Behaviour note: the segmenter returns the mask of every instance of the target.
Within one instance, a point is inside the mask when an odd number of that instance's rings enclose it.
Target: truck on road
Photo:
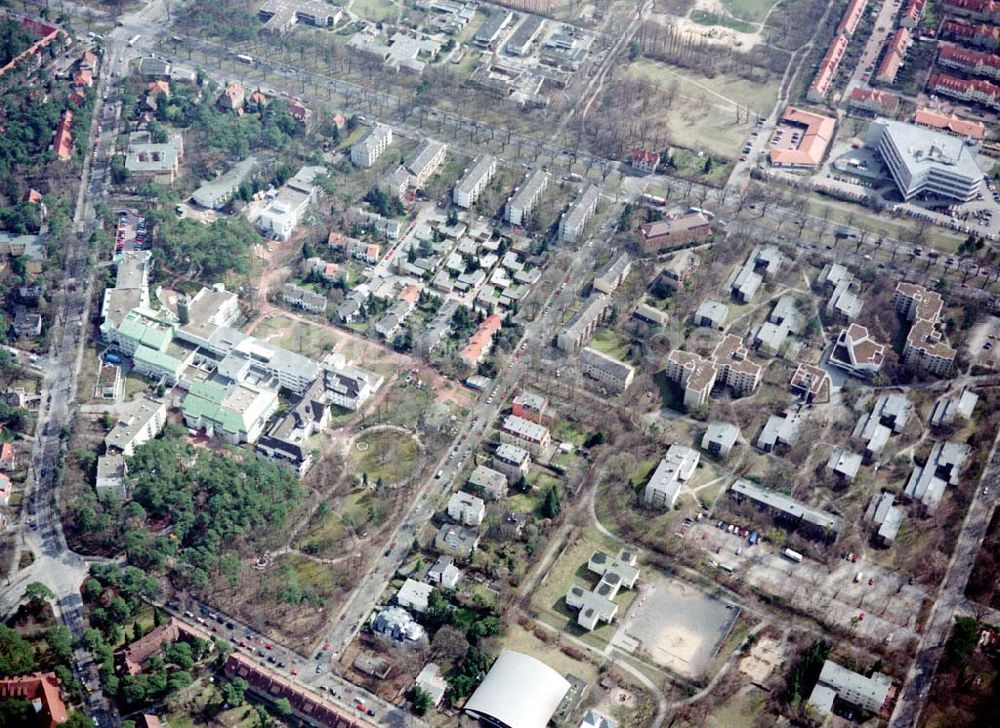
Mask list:
[[[136,34],[138,35],[133,36],[127,43],[128,47],[134,47],[136,43],[137,43],[141,36],[141,35]]]

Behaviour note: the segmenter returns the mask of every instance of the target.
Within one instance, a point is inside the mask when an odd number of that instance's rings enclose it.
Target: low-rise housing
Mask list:
[[[862,456],[847,449],[848,448],[838,447],[833,450],[827,464],[827,468],[836,476],[848,483],[853,482],[859,471],[863,460]]]
[[[933,512],[939,503],[947,486],[957,484],[971,454],[971,447],[965,443],[945,442],[938,442],[933,447],[924,466],[915,465],[904,489],[904,495],[913,500],[920,500],[929,512]]]
[[[192,201],[205,208],[218,210],[223,208],[233,197],[242,185],[250,176],[256,164],[256,160],[253,156],[236,163],[233,167],[221,175],[201,185],[192,195]]]
[[[837,699],[880,716],[888,717],[888,706],[892,681],[887,675],[876,672],[867,677],[846,668],[830,660],[826,660],[821,671],[820,676],[808,700],[809,706],[823,716],[829,716],[833,711],[834,700]]]
[[[822,161],[833,138],[836,123],[833,118],[810,112],[789,105],[785,110],[780,124],[787,129],[795,129],[798,137],[783,138],[781,142],[773,142],[769,150],[770,164],[777,167],[804,168],[817,167]]]
[[[504,475],[508,484],[512,484],[517,482],[528,473],[531,464],[530,453],[525,449],[513,444],[501,443],[495,452],[492,459],[492,467],[494,471],[498,471]]]
[[[885,84],[890,85],[894,82],[906,56],[908,49],[912,42],[912,35],[909,29],[900,26],[888,43],[881,62],[875,76],[875,81]]]
[[[790,381],[790,389],[807,403],[824,403],[829,401],[832,389],[832,381],[829,374],[818,366],[804,363],[799,363]]]
[[[740,439],[740,429],[734,424],[722,422],[714,422],[709,424],[701,441],[701,448],[720,458],[726,458]]]
[[[967,389],[963,389],[960,393],[953,395],[945,395],[938,399],[934,406],[930,419],[930,424],[935,427],[940,427],[953,424],[958,420],[969,420],[979,399],[978,395]]]
[[[396,595],[396,602],[400,606],[418,613],[423,613],[427,611],[429,598],[435,588],[430,584],[418,581],[408,577]]]
[[[865,110],[880,116],[894,117],[897,112],[900,101],[897,95],[881,90],[869,88],[858,87],[853,89],[848,98],[848,107]]]
[[[757,447],[764,452],[771,452],[780,446],[787,448],[792,447],[798,439],[800,427],[798,419],[786,413],[778,415],[772,415],[765,424],[756,442]]]
[[[373,632],[403,643],[414,643],[422,641],[426,636],[425,630],[412,616],[408,610],[399,606],[391,606],[381,610],[372,623]]]
[[[927,107],[918,107],[915,113],[914,121],[916,125],[950,133],[960,137],[964,137],[980,141],[985,137],[985,124],[981,121],[963,119],[953,112],[946,113]]]
[[[635,149],[632,154],[631,161],[632,168],[638,171],[654,174],[660,163],[661,155],[655,152],[643,149]]]
[[[700,267],[701,259],[697,254],[689,250],[684,250],[673,254],[667,262],[660,268],[656,281],[676,290],[682,289],[689,278]]]
[[[492,499],[497,500],[506,496],[509,480],[507,475],[499,469],[498,465],[494,461],[494,467],[489,467],[485,465],[478,465],[469,477],[468,482],[470,489]],[[507,445],[501,445],[501,447],[515,447]],[[519,448],[520,452],[526,452]],[[515,482],[516,479],[509,481]]]
[[[447,589],[455,589],[461,577],[462,572],[455,564],[454,557],[449,555],[442,555],[436,561],[429,570],[427,576],[427,580],[432,584],[437,584]]]
[[[489,353],[492,349],[494,338],[501,328],[502,320],[500,316],[494,313],[486,317],[474,333],[470,337],[469,341],[459,354],[460,359],[469,366],[474,366],[481,362]]]
[[[738,479],[730,487],[729,492],[738,500],[748,499],[760,508],[771,511],[778,519],[796,526],[819,533],[825,536],[834,535],[842,528],[843,522],[839,517],[809,506],[795,499],[759,486],[747,479]]]
[[[602,577],[593,591],[573,583],[567,593],[565,602],[570,609],[579,609],[578,624],[585,629],[594,630],[599,622],[610,623],[617,614],[618,606],[613,600],[622,587],[629,589],[633,588],[640,572],[635,566],[637,556],[632,552],[623,549],[616,559],[601,551],[594,552],[588,562],[588,570]]]
[[[102,500],[112,495],[118,502],[124,502],[127,495],[126,491],[125,478],[127,471],[125,456],[120,453],[110,453],[98,457],[95,487],[98,498]]]
[[[422,690],[425,694],[429,696],[432,707],[436,708],[440,705],[447,690],[448,684],[439,666],[435,663],[429,661],[421,670],[415,679],[414,685]]]
[[[707,299],[700,304],[693,316],[693,322],[695,326],[702,326],[716,329],[720,331],[724,329],[729,310],[727,305],[713,300]]]
[[[290,306],[313,313],[320,313],[325,312],[328,302],[328,297],[292,283],[287,283],[283,285],[282,294],[282,301]]]
[[[172,185],[176,179],[183,156],[183,139],[180,133],[171,134],[165,143],[157,143],[150,131],[134,131],[129,136],[125,159],[125,168],[128,172],[131,180],[139,184],[150,183],[165,185]]]
[[[663,327],[667,325],[669,321],[669,314],[645,303],[639,303],[633,311],[631,316],[635,319],[651,326],[658,326]]]
[[[514,415],[508,415],[503,421],[500,431],[500,438],[502,442],[515,445],[528,450],[533,456],[537,457],[547,452],[551,442],[550,434],[547,427]]]
[[[582,374],[598,382],[610,393],[618,395],[625,393],[633,378],[635,370],[632,366],[590,347],[584,347],[581,351],[579,361]]]
[[[887,545],[895,540],[905,514],[902,508],[895,505],[895,496],[888,492],[882,492],[872,500],[865,514],[865,519],[878,527],[877,536],[883,543]]]
[[[671,510],[675,505],[680,492],[681,484],[692,476],[700,460],[700,453],[692,448],[675,443],[670,446],[645,487],[644,496],[645,503],[652,506]]]
[[[61,683],[54,672],[37,672],[30,675],[0,678],[0,700],[23,699],[31,704],[32,725],[56,728],[69,720],[69,714],[62,696]]]
[[[447,514],[451,518],[466,526],[479,526],[485,517],[485,501],[469,493],[459,491],[452,494],[447,504]]]
[[[966,49],[956,45],[942,43],[939,47],[938,64],[945,67],[954,68],[970,74],[982,76],[996,80],[1000,80],[1000,56],[995,53]]]
[[[974,23],[964,22],[949,18],[941,24],[939,35],[942,39],[956,40],[970,46],[991,49],[996,49],[1000,43],[1000,27],[984,23]]]
[[[993,109],[1000,107],[1000,86],[990,81],[982,79],[966,79],[942,73],[935,73],[930,76],[926,88],[928,93],[935,92],[939,94],[971,103],[981,104]]]
[[[478,545],[480,537],[479,531],[452,524],[445,524],[440,527],[435,537],[435,547],[440,553],[451,555],[457,558],[468,559]]]

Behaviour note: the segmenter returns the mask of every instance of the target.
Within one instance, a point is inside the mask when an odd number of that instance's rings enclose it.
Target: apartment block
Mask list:
[[[557,345],[559,349],[568,353],[575,353],[589,341],[597,327],[601,325],[607,318],[611,309],[611,301],[607,295],[598,293],[593,295],[585,302],[583,306],[570,320],[557,336]]]
[[[694,473],[700,459],[700,453],[692,448],[675,443],[670,446],[651,477],[644,490],[644,500],[646,504],[656,507],[672,510],[678,498],[682,482],[689,480]]]
[[[352,163],[359,167],[367,168],[372,166],[392,143],[393,135],[391,127],[382,124],[378,124],[368,132],[364,138],[351,147],[350,156]]]
[[[537,169],[528,176],[523,184],[508,201],[505,210],[505,219],[512,225],[522,225],[526,217],[536,205],[547,187],[549,179],[548,173],[542,169]]]
[[[503,421],[500,431],[500,438],[502,442],[515,445],[528,450],[535,457],[546,453],[551,443],[550,433],[547,427],[513,415],[508,415]]]
[[[619,395],[626,391],[634,376],[634,370],[632,366],[590,347],[584,347],[581,352],[579,360],[582,374],[600,383],[609,393]]]
[[[455,187],[453,193],[453,200],[456,205],[466,209],[472,207],[495,174],[497,166],[497,159],[491,155],[486,155],[477,159],[471,170],[466,171]]]
[[[898,282],[892,301],[898,313],[911,323],[903,351],[903,362],[909,366],[941,376],[946,376],[950,372],[957,352],[947,343],[939,326],[940,315],[943,308],[943,301],[939,294],[918,285],[905,282]]]
[[[577,243],[587,223],[596,210],[600,195],[599,187],[590,184],[570,207],[561,217],[559,225],[559,235],[560,239],[570,243]]]

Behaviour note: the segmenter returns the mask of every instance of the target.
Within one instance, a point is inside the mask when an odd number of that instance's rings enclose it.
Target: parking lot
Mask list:
[[[115,232],[115,257],[117,258],[124,252],[129,252],[148,249],[148,241],[145,218],[134,211],[123,210],[118,213],[118,221]]]
[[[778,596],[804,611],[822,616],[825,623],[850,629],[867,638],[887,643],[897,643],[916,636],[916,623],[926,596],[920,585],[909,583],[909,579],[860,558],[856,561],[840,558],[828,565],[805,559],[798,563],[781,556],[782,548],[762,541],[752,545],[748,543],[749,536],[717,527],[717,522],[700,521],[692,525],[687,538],[707,550],[711,562],[741,578],[751,585]],[[743,528],[743,534],[752,533],[749,525]]]

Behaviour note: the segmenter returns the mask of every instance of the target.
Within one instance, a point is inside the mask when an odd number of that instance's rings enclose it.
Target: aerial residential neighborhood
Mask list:
[[[631,4],[589,0],[264,0],[11,3],[0,6],[0,656],[0,725],[33,727],[588,728],[791,726],[956,727],[995,725],[1000,673],[1000,85],[1000,6],[989,0],[690,0]]]

